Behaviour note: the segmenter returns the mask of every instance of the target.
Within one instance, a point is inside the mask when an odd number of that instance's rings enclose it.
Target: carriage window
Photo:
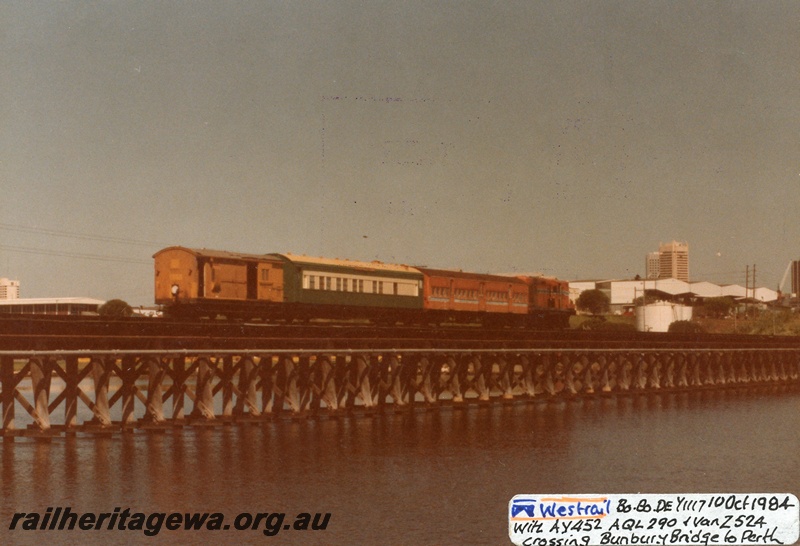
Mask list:
[[[393,289],[394,295],[398,295],[398,284],[399,283],[395,282],[393,284]]]
[[[315,290],[315,278],[314,276],[310,276],[309,279],[309,289],[313,290],[314,288]]]

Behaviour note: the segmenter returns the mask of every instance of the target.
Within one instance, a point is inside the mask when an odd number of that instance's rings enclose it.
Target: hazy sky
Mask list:
[[[504,273],[538,271],[568,279],[625,278],[644,273],[645,254],[674,239],[689,242],[692,280],[745,284],[745,267],[757,264],[757,283],[775,289],[789,261],[800,257],[800,137],[800,7],[797,2],[552,1],[426,2],[18,1],[0,2],[0,275],[20,280],[23,297],[80,296],[125,299],[136,305],[153,303],[152,254],[164,246],[179,245],[256,253],[285,252]]]

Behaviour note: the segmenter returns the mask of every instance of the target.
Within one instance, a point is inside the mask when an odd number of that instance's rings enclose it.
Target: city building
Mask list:
[[[6,278],[0,278],[0,300],[14,300],[19,299],[20,295],[20,286],[19,281],[13,280]]]
[[[671,278],[680,280],[689,283],[689,252],[688,243],[682,243],[675,241],[669,243],[659,245],[659,279],[667,279]]]
[[[659,278],[660,270],[660,253],[657,251],[648,253],[646,259],[646,279],[655,279]]]

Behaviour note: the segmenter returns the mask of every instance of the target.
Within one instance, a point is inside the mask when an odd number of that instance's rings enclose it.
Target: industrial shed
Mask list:
[[[35,314],[58,315],[74,315],[97,314],[98,308],[106,301],[89,298],[73,297],[63,297],[61,298],[35,298],[4,300],[0,300],[0,314]]]
[[[738,300],[766,303],[777,300],[777,292],[764,287],[747,290],[743,287],[738,285],[719,285],[705,281],[690,283],[672,278],[668,279],[614,280],[570,282],[570,298],[575,302],[583,290],[598,289],[604,292],[609,296],[612,313],[629,310],[636,298],[642,296],[646,289],[648,297],[655,292],[657,298],[682,301],[688,303],[701,299],[716,297],[730,296]]]

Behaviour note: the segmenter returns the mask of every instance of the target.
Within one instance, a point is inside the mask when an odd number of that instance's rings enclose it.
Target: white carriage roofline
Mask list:
[[[288,253],[275,255],[282,256],[294,263],[303,264],[346,267],[355,268],[370,271],[385,271],[421,274],[419,270],[413,267],[405,265],[388,263],[377,261],[367,262],[334,258],[313,257]]]

